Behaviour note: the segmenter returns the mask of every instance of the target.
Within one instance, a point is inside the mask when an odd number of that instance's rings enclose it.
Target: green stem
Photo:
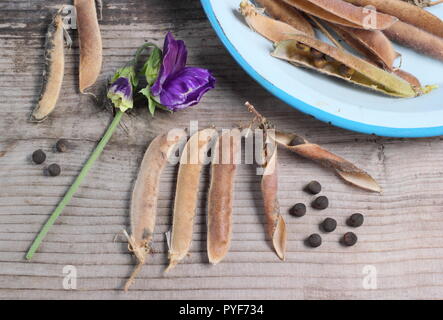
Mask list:
[[[38,249],[49,230],[53,225],[64,209],[69,203],[81,184],[91,168],[95,162],[101,154],[112,136],[115,130],[120,122],[124,112],[118,110],[112,122],[109,126],[106,132],[99,143],[86,163],[78,176],[67,192],[43,227],[35,239],[26,255],[26,260],[31,260],[33,256]]]

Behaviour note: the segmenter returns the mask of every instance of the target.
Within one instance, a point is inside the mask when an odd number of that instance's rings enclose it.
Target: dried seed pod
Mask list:
[[[401,21],[399,21],[388,29],[384,30],[384,33],[393,41],[411,48],[419,52],[430,56],[443,61],[443,39],[427,32],[414,26]]]
[[[399,69],[393,71],[396,75],[402,78],[408,82],[415,88],[417,88],[417,90],[419,90],[423,87],[422,86],[419,80],[413,75],[403,70]]]
[[[389,27],[399,19],[392,16],[376,12],[377,11],[370,12],[373,16],[372,23],[366,23],[369,13],[367,9],[350,4],[341,0],[283,0],[288,4],[302,11],[327,21],[342,25],[361,29],[378,30],[383,30]]]
[[[131,236],[127,235],[130,249],[134,254],[137,260],[137,265],[125,286],[125,291],[127,291],[146,260],[147,256],[150,252],[157,211],[157,202],[159,191],[160,177],[171,155],[180,145],[186,141],[187,136],[184,130],[174,131],[167,134],[158,136],[151,142],[144,155],[134,187],[132,194],[130,215],[131,217]]]
[[[276,144],[273,151],[270,155],[266,155],[267,159],[264,168],[264,172],[261,184],[261,188],[263,197],[267,233],[272,242],[275,251],[277,255],[281,260],[285,260],[286,242],[286,224],[280,212],[280,207],[278,199],[278,176],[277,147]]]
[[[64,66],[65,62],[64,53],[64,30],[62,17],[59,11],[55,16],[49,27],[46,35],[45,70],[43,74],[43,85],[39,101],[31,116],[31,121],[36,122],[44,121],[55,108],[58,100],[62,85],[64,74]]]
[[[258,12],[257,10],[252,4],[245,0],[243,0],[240,5],[240,10],[241,14],[245,17],[246,22],[252,30],[260,34],[264,37],[273,42],[281,41],[287,39],[291,39],[293,34],[299,34],[303,31],[294,28],[292,26],[281,21],[276,20],[266,16]]]
[[[395,50],[390,40],[385,35],[383,32],[377,30],[373,31],[350,28],[332,24],[328,25],[350,46],[365,56],[371,61],[387,70],[392,71],[394,62],[399,55]]]
[[[202,169],[204,164],[203,160],[206,155],[209,145],[216,133],[214,129],[208,128],[195,133],[189,140],[185,147],[181,156],[176,189],[174,208],[172,232],[170,237],[169,260],[169,265],[166,271],[168,271],[175,267],[188,253],[191,245],[193,230],[193,223],[196,209],[199,183]]]
[[[100,73],[102,65],[102,40],[97,15],[95,0],[74,0],[74,5],[76,9],[78,30],[80,47],[79,85],[79,89],[82,94],[86,89],[92,86],[96,81]]]
[[[364,171],[360,169],[350,162],[324,149],[318,145],[310,143],[306,139],[302,138],[305,142],[305,143],[294,146],[288,144],[298,135],[276,131],[275,138],[277,144],[305,158],[309,159],[318,163],[324,167],[333,169],[339,176],[349,183],[366,190],[376,192],[381,192],[381,188],[373,178]]]
[[[261,5],[270,16],[277,20],[279,20],[291,26],[307,35],[315,38],[315,32],[312,26],[307,20],[298,10],[281,0],[256,0],[255,2]]]
[[[402,79],[377,67],[370,63],[321,41],[301,35],[294,35],[294,40],[286,40],[278,43],[271,55],[277,58],[285,60],[307,68],[313,69],[325,74],[342,79],[352,83],[396,97],[416,97],[419,93],[409,83]],[[305,55],[300,53],[296,46],[299,41],[335,59],[336,63],[328,63],[324,68],[318,69]],[[350,77],[345,77],[340,74],[339,67],[342,63],[356,72]]]
[[[430,12],[406,2],[399,0],[344,0],[350,3],[363,7],[368,6],[374,6],[378,11],[395,16],[400,20],[435,35],[439,37],[443,37],[443,21],[438,17],[434,15]]]
[[[231,240],[232,228],[232,208],[235,174],[241,147],[241,135],[239,130],[231,130],[220,136],[215,146],[213,160],[211,167],[211,179],[208,197],[207,248],[209,262],[213,264],[219,263],[228,252]]]

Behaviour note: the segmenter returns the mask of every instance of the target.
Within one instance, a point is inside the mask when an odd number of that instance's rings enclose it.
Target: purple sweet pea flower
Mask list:
[[[197,104],[205,93],[215,87],[215,79],[208,70],[200,68],[189,67],[185,67],[187,59],[187,50],[183,41],[179,40],[175,40],[171,33],[168,33],[165,39],[163,51],[163,61],[156,81],[151,88],[151,92],[154,97],[158,97],[160,103],[172,111],[183,109]]]
[[[133,88],[131,82],[128,77],[119,77],[112,83],[108,91],[108,97],[113,103],[115,108],[119,108],[123,112],[133,107]]]

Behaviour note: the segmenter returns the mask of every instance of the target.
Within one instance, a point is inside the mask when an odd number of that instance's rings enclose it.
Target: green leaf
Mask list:
[[[150,90],[150,86],[148,85],[147,87],[140,90],[139,92],[145,96],[147,98],[148,102],[148,107],[150,112],[153,117],[154,115],[156,106],[156,102],[152,99]]]
[[[154,84],[158,76],[159,71],[161,66],[162,58],[162,52],[159,48],[155,47],[154,48],[150,56],[146,62],[142,70],[142,71],[146,78],[148,84],[151,86]]]

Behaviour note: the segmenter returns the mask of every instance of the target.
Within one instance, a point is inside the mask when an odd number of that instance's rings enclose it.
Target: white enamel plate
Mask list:
[[[293,107],[318,119],[346,129],[383,136],[402,137],[429,137],[443,134],[443,62],[422,55],[407,48],[396,45],[396,50],[402,54],[402,69],[416,75],[423,84],[436,84],[440,87],[429,94],[417,98],[407,99],[391,98],[315,72],[293,66],[270,56],[273,44],[252,31],[245,23],[238,11],[240,0],[201,0],[205,11],[217,35],[228,50],[245,71],[270,92]],[[431,8],[430,11],[443,19],[443,4]]]

